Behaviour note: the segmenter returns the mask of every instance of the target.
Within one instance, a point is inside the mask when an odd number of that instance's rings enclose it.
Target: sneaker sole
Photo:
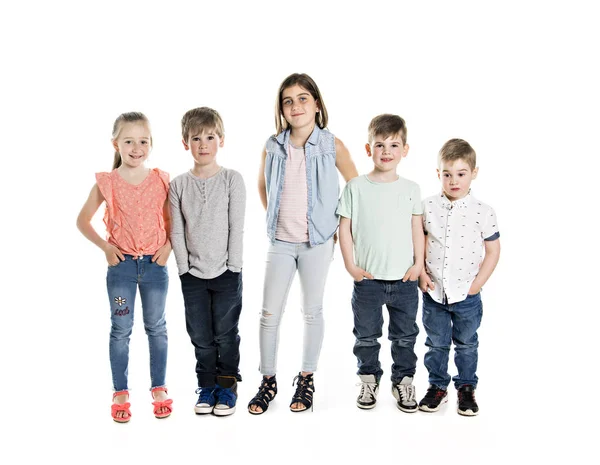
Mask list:
[[[406,413],[415,413],[419,408],[417,404],[416,404],[414,408],[409,408],[400,406],[399,401],[400,401],[399,396],[399,395],[395,389],[392,389],[392,393],[397,402],[396,405],[398,409]]]
[[[358,408],[367,410],[369,409],[373,409],[376,405],[376,403],[374,403],[371,405],[367,405],[361,404],[357,402],[356,404]]]
[[[440,402],[440,403],[437,407],[433,408],[429,407],[426,405],[419,405],[419,410],[430,413],[439,411],[442,405],[448,402],[448,398],[446,395]]]
[[[214,407],[200,407],[196,406],[195,405],[194,410],[197,415],[200,415],[209,414],[213,412]]]
[[[465,410],[461,410],[457,408],[457,412],[459,415],[471,417],[472,416],[476,416],[480,413],[478,412],[479,411],[475,412],[470,409]]]
[[[226,416],[230,415],[234,413],[236,409],[235,405],[234,407],[229,408],[225,409],[221,409],[215,408],[214,409],[212,413],[217,416]]]

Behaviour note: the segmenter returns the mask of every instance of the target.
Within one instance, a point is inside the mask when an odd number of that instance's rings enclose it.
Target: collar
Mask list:
[[[315,124],[313,131],[306,142],[314,146],[317,144],[321,133],[322,129]],[[288,145],[291,132],[289,128],[277,135],[276,139],[279,143],[285,147]]]
[[[466,208],[469,204],[471,200],[471,188],[466,196],[458,200],[451,202],[446,196],[443,191],[440,194],[440,202],[442,207],[447,209],[451,209],[455,207],[460,208]]]

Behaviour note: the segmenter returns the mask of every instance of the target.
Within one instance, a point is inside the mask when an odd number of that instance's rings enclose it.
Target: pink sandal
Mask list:
[[[118,391],[113,394],[113,403],[111,407],[111,414],[114,421],[120,423],[126,423],[130,421],[131,417],[130,407],[130,403],[128,402],[121,404],[114,403],[114,398],[120,395],[125,395],[129,396],[127,389],[122,391]],[[120,417],[116,415],[120,412],[124,412],[127,416],[122,416]]]
[[[154,412],[155,417],[161,419],[166,418],[170,416],[172,412],[172,403],[173,403],[172,399],[168,399],[164,401],[155,401],[151,403],[154,407]],[[154,400],[154,393],[159,391],[163,391],[168,394],[166,387],[156,387],[151,390],[152,396]],[[160,409],[167,409],[160,414],[159,412]]]

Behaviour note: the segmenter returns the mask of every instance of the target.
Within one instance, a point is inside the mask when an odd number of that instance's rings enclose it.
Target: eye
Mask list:
[[[287,106],[290,105],[291,105],[292,101],[289,99],[287,99],[283,101],[283,105]]]
[[[459,177],[464,177],[465,175],[465,173],[459,173]]]
[[[300,99],[299,100],[303,102],[307,100],[307,98],[305,97],[300,97]]]
[[[200,140],[199,137],[194,137],[193,136],[192,141],[197,142]]]
[[[128,140],[124,142],[126,143],[124,144],[130,144],[133,142]]]
[[[399,146],[399,144],[392,144],[393,149],[394,148],[398,148]]]
[[[208,140],[211,141],[215,139],[215,137],[211,135],[212,136],[208,136]]]
[[[144,141],[146,140],[140,142],[144,145],[147,145],[148,143],[148,141]]]
[[[442,175],[446,178],[449,178],[450,177],[449,173],[445,173]]]

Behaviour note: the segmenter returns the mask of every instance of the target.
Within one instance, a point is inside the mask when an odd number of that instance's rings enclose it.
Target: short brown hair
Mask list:
[[[224,135],[224,126],[220,115],[216,110],[206,107],[200,107],[187,111],[182,118],[181,123],[183,140],[187,141],[190,135],[190,132],[200,133],[206,130],[215,129],[218,136],[222,138]]]
[[[319,111],[315,114],[315,124],[322,129],[327,127],[328,121],[328,114],[321,94],[317,85],[313,79],[306,74],[294,73],[284,79],[279,88],[276,102],[275,113],[276,134],[279,134],[287,129],[289,126],[283,115],[282,96],[284,90],[293,86],[297,85],[307,90],[312,96],[318,104]]]
[[[405,121],[401,116],[390,114],[382,114],[372,119],[368,128],[368,140],[370,145],[376,136],[381,136],[385,138],[396,135],[400,135],[404,146],[406,144],[407,136],[407,130]]]
[[[476,167],[476,153],[469,143],[462,139],[450,139],[441,148],[438,155],[438,166],[440,166],[442,162],[453,162],[460,159],[466,162],[473,171]]]

